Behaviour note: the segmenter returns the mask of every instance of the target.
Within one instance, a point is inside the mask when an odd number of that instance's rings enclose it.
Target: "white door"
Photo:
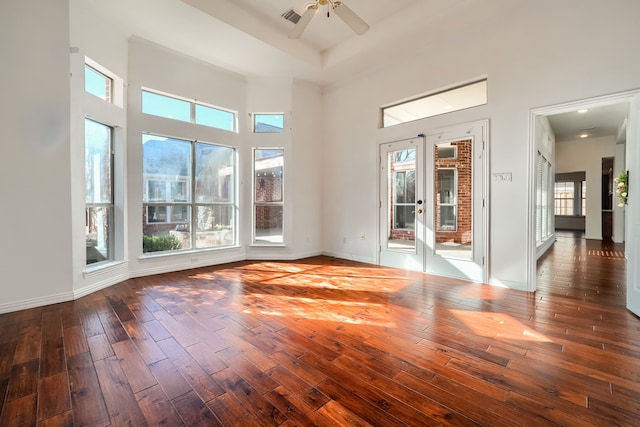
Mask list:
[[[484,200],[486,185],[485,173],[487,160],[484,142],[487,138],[488,122],[481,121],[450,128],[422,137],[380,144],[380,213],[379,236],[380,264],[484,283],[488,280],[485,260],[488,225]]]
[[[458,127],[450,128],[436,134],[426,136],[425,152],[426,156],[426,202],[425,271],[429,273],[479,282],[486,282],[485,271],[485,235],[486,219],[484,203],[485,186],[485,159],[484,142],[487,129],[487,122],[480,122]]]
[[[424,137],[416,138],[381,144],[380,149],[380,172],[379,176],[380,202],[379,227],[380,255],[379,264],[411,270],[424,271],[424,156]]]
[[[628,187],[629,189],[628,204],[625,209],[627,224],[625,228],[626,234],[625,239],[626,245],[625,249],[627,258],[627,308],[640,317],[640,191],[640,95],[636,95],[631,99],[626,147],[627,151],[626,155],[629,181]]]

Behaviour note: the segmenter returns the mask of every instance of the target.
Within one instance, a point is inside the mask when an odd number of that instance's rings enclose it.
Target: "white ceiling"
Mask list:
[[[588,135],[588,138],[611,136],[617,137],[620,128],[624,123],[629,111],[629,102],[595,107],[590,107],[587,112],[583,113],[575,111],[548,116],[549,121],[554,132],[557,142],[579,139],[582,134]]]
[[[126,35],[139,37],[246,76],[277,77],[292,77],[310,81],[325,86],[380,65],[381,58],[388,62],[398,55],[411,52],[426,39],[434,37],[440,23],[480,18],[465,13],[468,5],[480,0],[344,0],[345,4],[369,24],[371,29],[362,36],[357,36],[335,15],[326,18],[327,7],[321,7],[300,39],[292,40],[287,37],[294,25],[280,16],[291,8],[302,14],[310,0],[75,0],[91,11],[111,21]],[[588,114],[565,113],[549,117],[558,141],[573,139],[586,128],[591,136],[616,135],[618,127],[625,119],[628,105],[593,108]],[[505,3],[500,1],[483,3],[482,13],[489,17],[505,13]]]

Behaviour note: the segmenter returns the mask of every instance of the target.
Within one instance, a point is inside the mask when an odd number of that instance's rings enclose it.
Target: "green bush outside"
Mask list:
[[[181,249],[181,243],[175,236],[171,235],[156,236],[148,235],[143,235],[143,253],[152,252],[174,250]]]

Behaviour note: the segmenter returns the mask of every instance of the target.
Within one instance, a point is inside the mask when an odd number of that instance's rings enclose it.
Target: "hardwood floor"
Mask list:
[[[105,426],[109,425],[224,426],[385,426],[464,425],[511,426],[562,425],[569,426],[638,425],[640,421],[640,320],[625,309],[624,262],[622,246],[561,236],[552,250],[539,262],[538,293],[532,294],[323,257],[291,262],[246,262],[129,280],[76,301],[0,315],[0,394],[2,401],[1,426]]]

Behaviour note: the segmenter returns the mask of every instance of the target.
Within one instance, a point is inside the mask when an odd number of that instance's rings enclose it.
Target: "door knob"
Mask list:
[[[418,209],[417,212],[417,214],[422,214],[423,212],[423,210],[422,209]]]

